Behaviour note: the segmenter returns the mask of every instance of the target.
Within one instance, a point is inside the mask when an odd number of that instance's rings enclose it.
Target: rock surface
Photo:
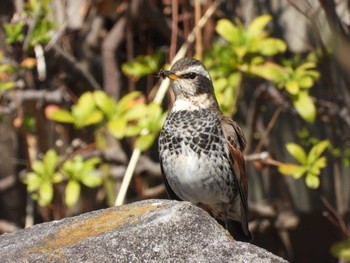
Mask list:
[[[264,262],[288,262],[263,249],[247,243],[237,242],[219,225],[207,213],[187,202],[182,202],[163,200],[148,200],[128,205],[95,211],[78,216],[57,221],[36,225],[30,228],[9,234],[0,235],[0,256],[1,262],[135,262]]]

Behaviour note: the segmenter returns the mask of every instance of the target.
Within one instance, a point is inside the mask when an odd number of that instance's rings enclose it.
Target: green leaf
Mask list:
[[[130,137],[132,137],[140,134],[140,133],[143,128],[137,125],[128,125],[125,130],[125,136]]]
[[[299,90],[299,84],[298,82],[294,80],[290,80],[285,83],[285,87],[288,92],[289,93],[293,95],[294,95],[298,94]]]
[[[106,118],[111,118],[114,112],[116,105],[116,103],[114,99],[106,94],[105,92],[101,91],[95,91],[93,94],[94,99],[96,106],[108,117]]]
[[[223,38],[229,42],[234,43],[235,43],[236,40],[238,35],[239,35],[239,29],[235,26],[234,26],[232,22],[227,19],[220,19],[217,24],[216,27],[216,32]]]
[[[305,152],[302,147],[294,143],[288,143],[286,146],[288,152],[297,160],[302,164],[305,164],[307,159],[306,153]]]
[[[53,112],[47,117],[50,119],[54,121],[66,123],[74,123],[75,121],[75,119],[69,111],[63,109],[59,109],[59,110]]]
[[[331,247],[331,251],[332,255],[340,259],[342,260],[340,261],[350,262],[350,239],[348,239],[336,243]]]
[[[271,20],[273,18],[269,15],[263,15],[254,19],[250,24],[247,29],[247,35],[253,38],[258,38],[263,31],[263,30]]]
[[[115,138],[120,139],[124,137],[126,132],[127,124],[125,120],[120,118],[118,119],[113,119],[107,123],[109,132],[115,137]]]
[[[259,42],[257,47],[258,49],[257,51],[261,54],[265,56],[273,56],[280,53],[284,53],[286,51],[287,47],[286,43],[284,41],[274,38],[267,38],[269,39],[265,39],[260,42]]]
[[[97,110],[92,112],[87,116],[87,118],[82,119],[81,122],[77,122],[76,126],[79,128],[80,128],[91,125],[96,124],[102,121],[103,119],[103,115],[101,111]]]
[[[134,91],[122,97],[118,103],[117,102],[116,111],[117,116],[121,115],[122,114],[128,110],[134,103],[133,101],[138,97],[139,97],[143,94],[141,92],[135,91]]]
[[[41,161],[39,161],[37,160],[33,162],[31,168],[36,174],[40,175],[44,175],[46,174],[46,170],[45,167]]]
[[[284,164],[280,164],[278,167],[278,171],[282,174],[286,175],[293,176],[293,178],[298,179],[305,173],[307,169],[305,167],[293,164],[290,164],[286,163]]]
[[[75,105],[78,110],[76,117],[83,116],[85,116],[91,112],[95,110],[95,105],[93,96],[91,92],[84,92],[80,97],[76,105]],[[75,115],[74,112],[73,115]],[[73,113],[73,108],[72,111]]]
[[[82,160],[80,161],[84,164],[83,165],[79,172],[79,178],[77,178],[81,181],[83,176],[84,177],[86,174],[90,174],[95,168],[100,162],[101,164],[101,159],[96,157],[95,158],[91,158],[87,160],[80,159]]]
[[[316,189],[318,188],[320,184],[320,180],[319,177],[314,175],[310,173],[309,172],[306,176],[305,180],[308,187],[312,189]]]
[[[309,153],[307,158],[307,162],[311,164],[312,163],[316,161],[326,149],[330,144],[331,143],[327,140],[322,140],[324,141],[321,141],[317,144],[313,146]]]
[[[296,96],[292,98],[294,106],[299,115],[305,120],[309,122],[313,122],[315,120],[316,114],[316,108],[313,101],[307,92],[299,92]]]
[[[327,163],[327,158],[323,156],[319,158],[320,159],[315,160],[313,164],[309,170],[309,172],[315,175],[319,175],[320,174],[320,170],[325,167],[326,167]]]
[[[30,172],[25,175],[23,182],[28,185],[27,186],[28,191],[31,192],[36,191],[40,186],[42,181],[40,176],[33,172]]]
[[[13,81],[1,81],[0,84],[0,91],[4,91],[14,88],[15,86]]]
[[[159,53],[157,58],[157,56],[142,55],[138,56],[137,56],[133,62],[127,62],[122,65],[122,71],[126,74],[132,76],[138,77],[142,77],[148,75],[157,71],[158,69],[159,57]]]
[[[51,183],[49,182],[44,182],[40,185],[39,192],[39,200],[38,198],[39,205],[44,206],[48,205],[52,200],[53,196],[53,187]]]
[[[155,135],[153,134],[145,134],[147,135],[142,135],[136,139],[135,147],[140,149],[141,151],[145,151],[151,147],[155,139]]]
[[[5,42],[8,44],[12,44],[16,42],[20,42],[24,40],[24,36],[23,32],[24,24],[23,22],[17,22],[13,24],[9,23],[4,23],[4,28],[7,35]]]
[[[313,78],[309,76],[303,76],[299,81],[299,83],[300,87],[305,88],[311,88],[313,86],[314,82]]]
[[[131,107],[131,108],[127,110],[123,116],[123,119],[127,121],[136,120],[142,118],[147,115],[147,105],[143,104],[135,104],[135,105]]]
[[[284,68],[279,65],[272,62],[267,62],[267,63],[260,65],[252,66],[246,70],[248,71],[248,72],[259,77],[272,81],[279,83],[284,79]]]
[[[102,184],[102,179],[96,175],[92,174],[85,174],[85,175],[81,177],[81,181],[84,185],[89,187],[92,188],[96,187]]]
[[[54,173],[58,160],[58,158],[57,154],[54,149],[53,151],[52,149],[48,151],[47,151],[43,159],[43,163],[45,167],[47,173],[52,174]]]
[[[71,206],[75,205],[78,200],[80,194],[80,190],[81,188],[79,182],[78,182],[75,180],[69,180],[66,187],[65,192],[65,200],[68,207],[73,207]]]

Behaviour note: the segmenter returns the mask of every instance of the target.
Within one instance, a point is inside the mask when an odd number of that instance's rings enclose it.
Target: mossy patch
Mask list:
[[[70,246],[72,246],[87,239],[128,224],[135,224],[146,215],[146,214],[159,208],[159,205],[148,204],[143,206],[122,206],[120,207],[107,209],[96,215],[83,220],[75,219],[70,223],[59,228],[58,228],[56,232],[46,237],[40,242],[31,247],[26,249],[21,253],[20,258],[27,258],[29,254],[44,254],[48,260],[58,259],[63,262],[65,261],[64,249]]]

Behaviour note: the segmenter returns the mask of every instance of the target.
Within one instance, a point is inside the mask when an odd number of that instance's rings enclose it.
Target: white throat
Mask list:
[[[207,109],[213,106],[212,98],[209,97],[208,94],[202,94],[197,96],[189,98],[183,97],[177,98],[172,108],[172,111],[181,111],[186,110],[191,111],[203,109]]]

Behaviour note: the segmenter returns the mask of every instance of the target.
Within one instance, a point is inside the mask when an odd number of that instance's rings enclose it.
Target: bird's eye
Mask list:
[[[184,74],[183,73],[182,78],[189,79],[195,79],[197,75],[196,73],[192,72],[188,73]]]

